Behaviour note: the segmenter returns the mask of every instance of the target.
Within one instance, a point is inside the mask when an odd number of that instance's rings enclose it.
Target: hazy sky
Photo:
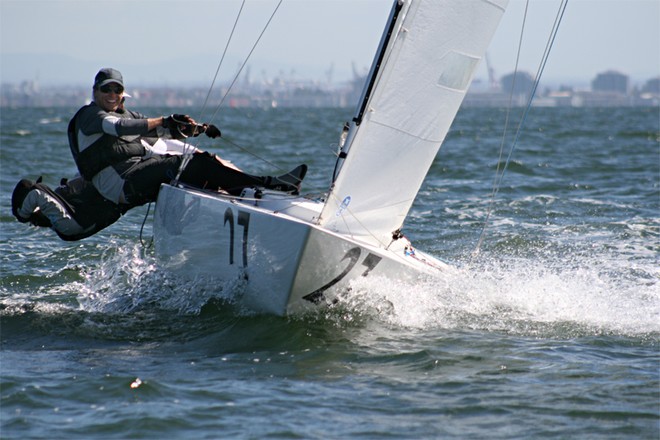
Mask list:
[[[111,65],[122,71],[127,81],[134,84],[173,85],[189,82],[210,85],[241,4],[240,0],[0,0],[0,81],[7,82],[38,78],[41,84],[90,84],[98,68]],[[284,0],[271,24],[249,61],[251,78],[257,80],[282,74],[299,78],[324,78],[332,66],[332,79],[338,82],[352,77],[352,62],[361,74],[370,64],[392,0]],[[660,75],[660,0],[569,0],[569,4],[544,76],[546,82],[588,83],[598,72],[614,69],[629,75],[635,83]],[[248,0],[246,4],[220,75],[222,79],[230,78],[249,51],[279,0]],[[520,67],[533,74],[537,70],[560,0],[531,0]],[[488,53],[497,76],[511,72],[514,66],[524,4],[523,0],[510,0],[509,8]],[[486,72],[483,66],[479,74],[485,79]]]

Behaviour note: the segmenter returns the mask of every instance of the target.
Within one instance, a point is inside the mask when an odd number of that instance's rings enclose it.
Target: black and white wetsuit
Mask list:
[[[68,128],[69,144],[80,174],[87,180],[91,181],[102,196],[115,203],[128,203],[124,190],[127,174],[131,167],[150,155],[149,151],[141,141],[142,137],[169,137],[167,132],[161,128],[149,131],[147,117],[137,112],[126,110],[115,112],[107,112],[93,102],[80,109],[72,119]]]
[[[92,183],[101,195],[112,202],[132,207],[155,201],[161,184],[170,182],[175,179],[183,159],[182,155],[155,154],[146,140],[156,138],[171,138],[170,132],[160,127],[155,130],[148,131],[147,117],[139,113],[127,110],[106,112],[93,102],[79,110],[69,124],[68,133],[71,150],[81,175]],[[239,195],[244,187],[258,186],[292,192],[297,191],[305,172],[280,176],[253,176],[224,165],[214,155],[196,150],[180,176],[180,182],[200,188],[215,190],[222,189],[232,194]]]
[[[19,221],[25,223],[30,223],[36,226],[52,228],[61,239],[68,241],[76,241],[90,236],[112,224],[119,219],[125,211],[122,207],[103,198],[90,183],[79,177],[63,183],[54,190],[40,182],[40,178],[36,183],[23,178],[16,186],[12,195],[12,212]]]

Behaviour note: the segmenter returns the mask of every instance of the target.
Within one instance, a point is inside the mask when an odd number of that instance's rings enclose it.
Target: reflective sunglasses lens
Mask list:
[[[105,85],[100,87],[100,91],[103,93],[110,93],[121,94],[124,90],[122,87],[118,86]]]

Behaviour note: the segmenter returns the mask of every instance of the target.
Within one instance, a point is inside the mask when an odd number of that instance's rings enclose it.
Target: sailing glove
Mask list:
[[[193,123],[194,122],[190,116],[181,114],[174,114],[163,118],[163,128],[168,129],[172,137],[176,139],[185,138],[195,134]]]
[[[221,131],[214,125],[208,125],[206,128],[205,132],[208,137],[213,138],[221,137]]]

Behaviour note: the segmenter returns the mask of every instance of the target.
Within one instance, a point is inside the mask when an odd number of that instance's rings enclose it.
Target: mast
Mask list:
[[[340,148],[336,162],[332,178],[332,185],[333,184],[344,160],[347,156],[357,128],[361,123],[375,84],[382,63],[397,22],[400,12],[403,6],[403,0],[394,0],[392,7],[377,50],[359,100],[358,105],[351,123],[346,123],[343,130],[340,144]]]
[[[356,125],[360,125],[369,100],[374,87],[375,82],[385,55],[386,51],[397,21],[399,13],[403,5],[403,0],[395,0],[391,10],[388,22],[381,37],[381,40],[369,73],[367,81],[363,90],[359,105],[353,121]]]

